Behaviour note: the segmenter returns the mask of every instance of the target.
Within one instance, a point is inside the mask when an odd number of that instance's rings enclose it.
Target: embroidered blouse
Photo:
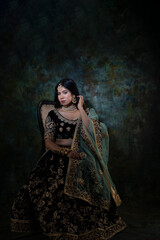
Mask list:
[[[45,121],[44,132],[44,139],[49,139],[53,141],[54,141],[57,139],[64,139],[73,138],[74,133],[75,129],[78,119],[74,120],[70,120],[64,117],[60,114],[56,108],[55,109],[49,112],[47,116]]]

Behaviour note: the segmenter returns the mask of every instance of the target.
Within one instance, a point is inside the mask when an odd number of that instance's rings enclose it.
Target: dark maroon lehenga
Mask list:
[[[25,232],[36,231],[41,232],[51,239],[58,240],[93,240],[108,239],[118,232],[125,228],[125,224],[121,218],[117,215],[115,203],[112,199],[109,210],[96,206],[90,204],[83,200],[69,196],[64,193],[64,187],[69,159],[67,157],[63,157],[50,151],[48,151],[39,161],[31,173],[27,183],[22,187],[14,201],[11,214],[11,231],[16,232]],[[57,128],[54,128],[54,133],[57,138],[73,138],[73,134],[76,126],[76,121],[68,121],[58,114],[53,111],[50,114],[50,118],[53,118]]]

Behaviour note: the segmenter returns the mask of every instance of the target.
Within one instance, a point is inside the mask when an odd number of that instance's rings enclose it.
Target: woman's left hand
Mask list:
[[[72,150],[73,151],[69,152],[67,156],[70,158],[77,159],[81,160],[79,159],[81,159],[81,155],[77,152]]]
[[[77,105],[78,109],[80,110],[81,107],[82,109],[84,104],[84,100],[83,96],[79,95],[78,98],[79,96],[79,101]]]

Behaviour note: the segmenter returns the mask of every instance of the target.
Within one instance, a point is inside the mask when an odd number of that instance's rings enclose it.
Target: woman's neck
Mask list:
[[[61,110],[62,109],[64,111],[68,112],[72,112],[77,111],[77,109],[76,105],[72,104],[70,104],[66,106],[62,106]]]

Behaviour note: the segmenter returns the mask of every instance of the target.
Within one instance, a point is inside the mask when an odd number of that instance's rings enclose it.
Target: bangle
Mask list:
[[[67,156],[72,150],[68,148],[61,148],[60,152],[62,156]]]

